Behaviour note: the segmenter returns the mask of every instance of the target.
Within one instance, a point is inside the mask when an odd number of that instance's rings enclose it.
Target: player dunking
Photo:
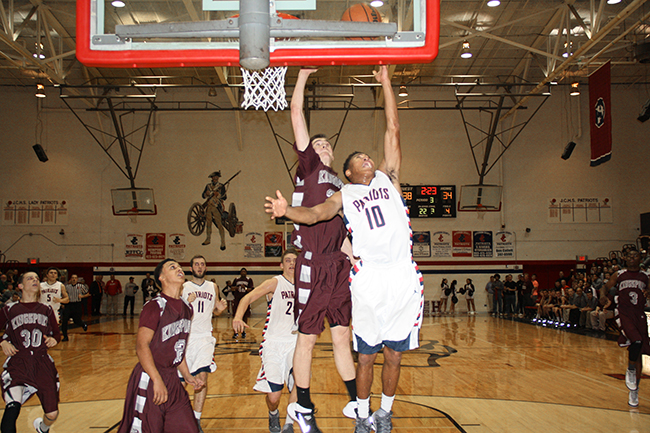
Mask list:
[[[50,427],[58,417],[59,381],[58,373],[52,359],[47,353],[47,349],[55,346],[61,339],[56,317],[51,307],[40,303],[40,285],[38,275],[33,272],[27,272],[18,279],[18,288],[23,291],[22,301],[13,305],[4,307],[0,312],[0,329],[6,329],[0,345],[7,358],[2,375],[3,395],[6,405],[0,429],[4,433],[15,433],[17,420],[22,406],[33,394],[37,395],[44,411],[43,417],[35,419],[34,426],[37,432],[42,433],[49,431]]]
[[[172,259],[165,259],[157,265],[154,274],[154,279],[163,291],[143,307],[140,317],[136,343],[136,351],[139,362],[134,368],[127,387],[124,412],[118,433],[150,432],[177,432],[198,433],[197,423],[193,414],[188,394],[176,373],[180,372],[185,381],[194,386],[195,391],[205,384],[190,374],[185,359],[185,349],[191,326],[192,308],[180,296],[185,275],[180,265]]]
[[[650,355],[650,339],[648,335],[648,326],[644,309],[647,299],[650,295],[648,274],[640,270],[641,257],[638,251],[632,250],[626,255],[627,268],[612,275],[606,284],[607,291],[618,284],[618,288],[615,297],[616,308],[615,315],[620,331],[618,342],[620,346],[628,348],[628,367],[626,371],[626,385],[629,390],[629,405],[637,408],[639,404],[638,395],[638,388],[642,373],[642,354]]]
[[[376,171],[374,161],[364,153],[355,152],[348,157],[343,166],[344,173],[351,183],[319,205],[312,207],[289,207],[278,190],[276,199],[267,196],[266,211],[274,217],[286,216],[295,222],[307,224],[330,220],[342,212],[352,237],[353,256],[361,258],[350,272],[350,288],[352,295],[352,326],[354,333],[353,345],[359,354],[357,373],[357,386],[358,412],[355,433],[369,433],[375,424],[378,433],[392,432],[392,406],[399,378],[402,352],[418,348],[418,334],[422,322],[423,290],[422,277],[412,257],[412,233],[408,216],[402,197],[399,176],[401,164],[401,150],[399,136],[399,122],[395,98],[386,66],[382,66],[375,76],[381,84],[385,95],[385,111],[387,127],[384,139],[384,159]],[[383,349],[384,359],[382,374],[382,393],[381,408],[369,417],[369,399],[373,376],[373,366],[378,352]]]
[[[266,393],[266,403],[269,410],[269,433],[293,433],[293,420],[287,415],[284,427],[280,429],[280,415],[278,409],[285,382],[290,392],[289,402],[295,402],[297,397],[291,374],[296,339],[296,335],[291,332],[294,322],[293,308],[295,268],[297,253],[293,248],[289,248],[282,254],[280,266],[283,274],[267,280],[250,292],[241,300],[233,321],[233,328],[236,333],[243,332],[248,326],[243,319],[244,315],[250,304],[265,296],[268,305],[267,316],[259,352],[262,362],[262,366],[258,374],[254,390]]]
[[[46,281],[40,283],[40,302],[52,307],[58,322],[61,318],[60,309],[61,304],[66,304],[70,301],[64,284],[59,281],[60,273],[58,269],[53,267],[49,267],[46,272]]]
[[[341,218],[337,216],[330,220],[309,226],[297,225],[294,234],[294,245],[302,251],[296,263],[296,317],[299,331],[294,358],[294,370],[298,399],[297,404],[291,404],[287,410],[294,419],[310,427],[312,433],[320,432],[313,416],[314,406],[310,396],[310,387],[312,352],[319,334],[323,332],[325,316],[330,325],[335,364],[339,373],[347,388],[352,404],[348,404],[344,410],[345,415],[354,418],[356,388],[354,363],[350,349],[350,332],[349,328],[351,305],[348,281],[350,266],[348,258],[341,248],[346,238],[345,226]],[[313,206],[323,202],[342,187],[343,183],[331,167],[334,157],[331,145],[324,135],[316,135],[310,139],[303,111],[304,88],[307,80],[313,69],[301,69],[291,100],[291,116],[295,142],[294,148],[298,156],[299,163],[295,180],[296,187],[293,194],[293,206]]]
[[[206,262],[204,256],[196,255],[190,261],[192,280],[184,283],[183,287],[182,298],[192,305],[194,314],[192,320],[190,334],[187,346],[186,357],[187,366],[192,376],[198,377],[205,385],[199,390],[194,392],[194,414],[197,420],[199,432],[203,431],[200,424],[202,411],[207,394],[207,374],[216,371],[216,365],[213,359],[216,340],[212,335],[212,317],[213,311],[220,315],[227,307],[226,300],[219,300],[219,291],[215,283],[205,280],[206,270]]]

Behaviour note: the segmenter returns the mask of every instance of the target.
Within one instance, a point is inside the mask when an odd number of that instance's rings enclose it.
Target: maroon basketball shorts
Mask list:
[[[351,298],[348,279],[349,279],[350,265],[347,255],[339,251],[327,254],[313,254],[307,251],[301,254],[296,263],[295,285],[296,303],[299,332],[306,334],[320,334],[324,329],[324,317],[332,325],[349,326],[351,315]]]
[[[6,367],[2,374],[3,395],[10,388],[19,386],[25,387],[21,404],[23,404],[35,393],[39,399],[42,407],[45,413],[53,412],[58,410],[59,394],[59,377],[53,359],[46,353],[44,354],[36,354],[28,357],[18,356],[10,357],[7,362]]]
[[[642,353],[650,356],[650,340],[648,334],[648,327],[647,320],[643,312],[636,314],[621,314],[619,309],[619,315],[616,319],[618,325],[621,333],[618,339],[619,346],[624,347],[628,347],[633,343],[638,341],[642,342]]]
[[[176,368],[158,369],[167,389],[168,397],[166,402],[160,405],[155,405],[153,401],[154,395],[153,382],[149,376],[138,363],[135,367],[128,384],[123,417],[119,428],[118,433],[198,433],[198,427],[190,402],[189,397],[180,380]]]

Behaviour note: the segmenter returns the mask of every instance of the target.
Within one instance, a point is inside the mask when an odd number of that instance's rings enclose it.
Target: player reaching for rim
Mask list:
[[[399,175],[401,164],[401,151],[397,108],[386,66],[381,66],[375,77],[381,83],[385,96],[385,113],[387,126],[384,138],[384,159],[376,170],[374,161],[365,153],[355,152],[346,159],[342,170],[350,182],[323,203],[310,208],[289,206],[279,190],[276,198],[267,197],[266,211],[273,218],[284,216],[300,224],[312,224],[342,215],[352,236],[353,256],[361,258],[350,272],[350,287],[352,298],[352,321],[354,350],[359,354],[356,379],[358,408],[355,433],[369,433],[375,424],[378,433],[392,432],[392,406],[399,378],[402,352],[417,348],[422,317],[423,293],[422,277],[412,257],[412,233],[409,220],[401,194]],[[383,355],[381,408],[370,416],[369,399],[373,377],[373,366],[378,352],[383,349]]]

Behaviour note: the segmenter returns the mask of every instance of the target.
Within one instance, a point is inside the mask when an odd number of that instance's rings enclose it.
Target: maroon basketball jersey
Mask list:
[[[645,272],[637,271],[622,270],[618,272],[617,281],[618,287],[616,298],[616,302],[619,314],[628,315],[641,315],[645,316],[644,309],[646,303],[646,299],[643,291],[648,287],[649,277]]]
[[[0,329],[5,328],[5,333],[3,339],[9,341],[19,351],[15,356],[32,356],[36,354],[42,355],[47,352],[47,347],[45,343],[45,337],[49,336],[55,338],[58,342],[60,339],[60,331],[53,311],[50,306],[36,302],[24,303],[19,301],[19,303],[4,307],[0,312]]]
[[[301,153],[294,143],[294,149],[298,155],[299,163],[295,179],[296,186],[292,198],[292,206],[300,206],[311,207],[322,203],[328,198],[342,188],[343,183],[337,176],[336,172],[322,163],[311,144]],[[346,236],[345,224],[339,215],[331,220],[318,223],[310,226],[295,224],[295,229],[292,240],[295,246],[303,250],[319,254],[339,251]]]
[[[162,293],[160,295],[145,304],[141,313],[139,327],[146,327],[155,331],[153,338],[149,346],[157,368],[175,368],[182,362],[191,325],[192,311],[191,306],[181,299],[174,299]]]

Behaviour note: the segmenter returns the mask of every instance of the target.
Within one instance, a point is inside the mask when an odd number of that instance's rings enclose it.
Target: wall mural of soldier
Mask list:
[[[188,227],[191,234],[195,236],[200,236],[205,229],[206,234],[206,238],[202,245],[209,245],[211,242],[212,224],[216,225],[220,236],[220,248],[222,251],[226,249],[225,238],[225,231],[227,230],[230,236],[234,237],[237,231],[237,227],[241,225],[236,216],[236,208],[234,203],[230,203],[227,211],[225,211],[225,201],[227,198],[227,190],[230,183],[241,171],[237,172],[224,183],[220,183],[221,173],[219,170],[213,172],[208,176],[212,181],[205,186],[202,196],[205,200],[203,203],[195,202],[190,208],[188,212],[187,219]]]

